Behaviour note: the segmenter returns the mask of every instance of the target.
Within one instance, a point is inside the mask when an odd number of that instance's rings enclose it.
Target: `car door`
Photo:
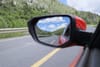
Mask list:
[[[76,67],[100,67],[100,23],[99,23],[97,28],[96,29],[96,30],[93,35],[92,34],[91,40],[88,45],[84,48],[84,51],[81,56],[80,59],[77,64]]]

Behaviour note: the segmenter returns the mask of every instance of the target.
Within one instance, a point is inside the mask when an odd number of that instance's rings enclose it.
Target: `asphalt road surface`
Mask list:
[[[69,67],[69,66],[71,63],[79,53],[81,48],[77,46],[66,48],[62,49],[58,49],[58,50],[55,48],[53,48],[41,45],[40,44],[35,42],[31,37],[32,36],[26,36],[22,37],[12,38],[8,39],[0,40],[0,67],[36,67],[36,66],[33,65],[38,65],[37,67],[39,66],[40,67]],[[45,57],[52,52],[53,52],[56,51],[52,56],[48,58],[49,57]],[[44,58],[45,58],[46,58],[46,62],[45,60],[40,60]],[[38,63],[38,61],[41,61],[41,63]]]
[[[59,36],[55,35],[46,37],[41,37],[38,39],[42,42],[44,42],[48,44],[52,44],[56,46],[59,46],[59,42],[58,44],[59,40]]]
[[[58,48],[53,48],[41,45],[41,44],[35,42],[31,37],[32,36],[22,36],[24,37],[20,37],[7,39],[0,40],[0,67],[69,67],[70,65],[75,59],[82,49],[81,47],[77,46],[70,47],[62,49]],[[90,31],[92,31],[95,29],[91,29],[90,27]]]

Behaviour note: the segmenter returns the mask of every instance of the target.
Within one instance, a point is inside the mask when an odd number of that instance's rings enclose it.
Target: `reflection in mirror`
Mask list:
[[[69,17],[65,17],[61,16],[62,17],[50,17],[42,19],[38,21],[35,28],[38,39],[42,42],[47,43],[45,44],[50,44],[54,46],[59,46],[68,41],[70,34],[69,36],[67,32],[69,32],[68,29],[68,27],[70,23],[70,18]]]

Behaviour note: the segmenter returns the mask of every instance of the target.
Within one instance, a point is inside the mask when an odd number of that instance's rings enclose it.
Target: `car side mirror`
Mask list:
[[[74,35],[72,34],[74,31],[76,27],[75,26],[74,18],[72,16],[68,15],[51,15],[49,16],[36,17],[32,19],[28,22],[29,31],[34,40],[37,41],[37,42],[42,44],[45,45],[53,47],[65,47],[65,44],[68,45],[72,42],[73,38],[72,36]]]
[[[60,47],[62,48],[74,45],[75,44],[82,45],[82,46],[88,43],[90,39],[92,33],[89,33],[81,30],[79,25],[79,28],[77,28],[76,20],[74,16],[68,15],[48,15],[50,16],[46,16],[36,17],[32,19],[28,22],[29,31],[34,40],[37,41],[37,42],[47,46],[56,47]]]

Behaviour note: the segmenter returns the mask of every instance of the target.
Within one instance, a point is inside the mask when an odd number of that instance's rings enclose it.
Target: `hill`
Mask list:
[[[85,12],[77,11],[74,9],[68,6],[66,6],[58,2],[58,0],[0,0],[0,28],[10,28],[19,27],[23,27],[27,26],[27,21],[31,18],[37,16],[47,15],[54,14],[70,14],[79,16],[86,20],[88,24],[97,24],[99,20],[100,16],[93,14],[89,12]]]

